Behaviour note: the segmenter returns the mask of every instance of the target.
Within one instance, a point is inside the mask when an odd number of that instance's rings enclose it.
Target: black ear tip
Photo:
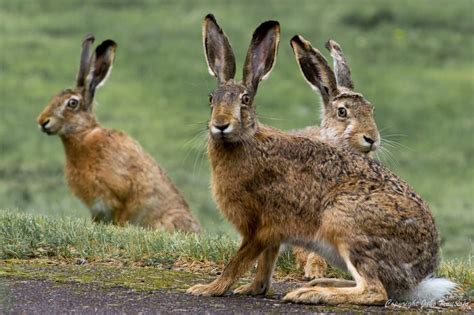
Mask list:
[[[259,31],[265,31],[269,30],[273,28],[277,28],[278,30],[280,29],[280,25],[278,21],[270,20],[262,23],[257,29]]]
[[[205,16],[205,20],[209,20],[217,24],[217,22],[215,16],[211,13],[210,13]]]
[[[113,48],[117,47],[117,43],[110,39],[107,39],[103,41],[101,45],[100,43],[101,47],[103,45],[106,47],[115,47]]]
[[[272,20],[270,20],[263,23],[268,23],[268,25],[274,27],[278,26],[279,28],[280,24],[278,21]]]
[[[112,46],[117,46],[117,43],[114,41],[110,39],[108,39],[104,41],[101,45]]]
[[[301,35],[294,35],[290,41],[290,44],[293,48],[295,44],[301,47],[305,47],[306,46],[305,41]]]
[[[117,43],[112,40],[108,39],[104,41],[96,48],[96,54],[99,55],[103,54],[104,53],[111,47],[114,49],[117,47]]]
[[[325,44],[325,48],[330,51],[331,51],[331,39],[329,39]]]
[[[300,42],[301,40],[300,41],[300,36],[298,35],[294,35],[291,39],[290,41],[293,42]]]
[[[330,39],[326,42],[325,47],[330,51],[332,51],[333,50],[341,52],[342,51],[340,45],[335,41],[331,39]]]
[[[90,34],[85,35],[82,41],[83,43],[83,44],[87,42],[89,42],[93,43],[95,39],[94,35],[92,33],[88,33]]]

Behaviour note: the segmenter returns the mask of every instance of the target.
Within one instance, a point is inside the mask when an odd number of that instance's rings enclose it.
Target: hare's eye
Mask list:
[[[346,118],[347,116],[347,111],[344,107],[340,107],[339,109],[338,107],[337,115],[338,113],[338,117],[342,118]]]
[[[242,103],[245,105],[249,105],[251,100],[249,95],[247,94],[243,94],[241,98]]]
[[[67,106],[70,108],[76,108],[78,106],[79,102],[76,98],[70,98],[67,102]]]
[[[209,104],[212,104],[213,96],[212,94],[209,94]]]

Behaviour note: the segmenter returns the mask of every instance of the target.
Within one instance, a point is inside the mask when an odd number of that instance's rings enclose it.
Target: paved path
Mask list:
[[[284,303],[279,300],[284,293],[295,287],[301,286],[301,283],[276,283],[274,289],[276,294],[271,298],[234,296],[218,297],[197,297],[183,293],[182,291],[169,289],[162,289],[149,292],[137,291],[122,287],[104,288],[94,284],[83,284],[72,282],[62,283],[44,280],[30,280],[8,277],[0,277],[0,313],[44,314],[65,313],[83,314],[88,313],[111,313],[146,314],[150,313],[203,314],[263,314],[267,313],[278,314],[298,313],[303,314],[326,312],[334,312],[336,309],[323,306],[305,305],[299,305]],[[378,313],[387,310],[381,307],[363,308],[351,311],[371,311]],[[351,310],[338,307],[338,311],[349,311]]]

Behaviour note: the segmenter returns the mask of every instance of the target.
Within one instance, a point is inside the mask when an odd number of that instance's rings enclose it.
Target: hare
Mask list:
[[[193,295],[220,296],[229,290],[239,277],[258,261],[256,276],[252,284],[239,287],[233,292],[253,295],[264,294],[270,287],[272,271],[282,243],[299,246],[318,252],[332,264],[350,272],[355,281],[332,279],[316,279],[307,286],[288,293],[283,299],[293,302],[339,304],[343,303],[366,304],[382,304],[388,299],[423,297],[437,299],[455,286],[449,280],[429,278],[436,268],[439,248],[438,235],[434,220],[425,202],[402,180],[375,161],[353,151],[278,130],[258,123],[254,101],[259,82],[269,76],[275,62],[280,34],[279,22],[273,21],[263,22],[254,32],[244,66],[242,81],[235,81],[235,58],[228,40],[212,15],[206,15],[203,25],[204,48],[209,71],[218,81],[218,86],[211,94],[211,115],[209,121],[208,157],[210,161],[213,197],[226,218],[236,227],[242,237],[241,246],[218,278],[209,284],[193,286],[186,291]],[[295,36],[291,42],[302,64],[320,63],[320,55],[303,37]],[[339,90],[334,75],[329,72],[320,77],[327,90],[327,96],[330,101],[341,105],[355,96]]]
[[[354,92],[354,86],[349,66],[339,44],[333,40],[329,40],[325,46],[330,52],[334,62],[334,75],[339,90],[355,96],[347,99],[341,104],[331,102],[321,78],[327,72],[332,72],[325,58],[319,53],[320,63],[302,64],[300,59],[296,59],[303,76],[313,90],[317,90],[322,100],[321,114],[322,118],[321,127],[313,126],[292,132],[334,145],[345,147],[369,156],[380,146],[380,135],[374,118],[372,105],[359,93]],[[295,248],[294,252],[299,267],[304,266],[305,279],[321,278],[327,268],[325,261],[318,255],[305,251],[300,248]]]
[[[164,171],[157,164],[142,148],[137,142],[122,132],[103,128],[97,121],[93,112],[95,91],[105,82],[111,71],[117,45],[113,40],[105,40],[91,54],[91,47],[95,38],[90,34],[83,40],[79,70],[76,81],[76,88],[66,89],[54,96],[39,116],[37,121],[42,131],[49,135],[59,135],[64,146],[66,158],[65,171],[67,181],[71,191],[90,209],[94,222],[109,222],[119,225],[130,224],[170,231],[198,232],[201,228],[190,212],[186,202]]]
[[[333,40],[330,40],[326,43],[326,47],[330,52],[334,62],[334,73],[331,69],[323,55],[319,53],[320,63],[307,65],[302,64],[300,59],[296,58],[299,67],[303,76],[313,90],[318,90],[322,100],[322,104],[321,113],[322,119],[320,127],[312,126],[299,130],[293,131],[294,134],[302,135],[335,145],[344,147],[368,155],[377,150],[380,145],[380,135],[373,114],[373,106],[359,93],[354,92],[354,86],[351,76],[351,72],[341,48],[339,44]],[[331,72],[336,79],[337,86],[341,92],[355,96],[350,98],[345,102],[337,106],[330,101],[328,94],[320,76]]]

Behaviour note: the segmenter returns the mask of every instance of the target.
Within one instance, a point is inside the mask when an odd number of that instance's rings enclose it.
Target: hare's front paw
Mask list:
[[[224,295],[225,291],[227,290],[218,284],[220,283],[213,282],[211,283],[206,285],[202,284],[195,285],[187,290],[186,293],[191,294],[198,296],[219,296]]]
[[[306,262],[304,269],[305,274],[304,276],[305,280],[309,280],[323,278],[325,273],[327,269],[327,264],[324,259],[320,256],[312,254],[310,254]]]
[[[253,295],[251,296],[265,295],[268,289],[269,289],[267,285],[263,284],[258,284],[250,283],[241,286],[237,288],[233,291],[234,294],[245,295]]]

